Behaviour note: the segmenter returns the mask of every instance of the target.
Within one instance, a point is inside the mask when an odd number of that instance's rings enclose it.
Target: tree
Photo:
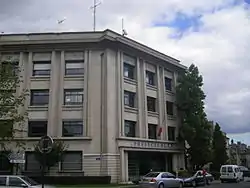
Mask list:
[[[0,62],[0,125],[1,129],[0,136],[0,151],[9,150],[6,146],[11,142],[15,141],[16,147],[21,147],[24,143],[13,139],[16,137],[20,137],[25,130],[24,127],[24,122],[27,114],[23,109],[25,99],[27,95],[27,91],[25,89],[21,89],[21,82],[20,69],[16,60],[9,58]]]
[[[180,114],[182,126],[180,128],[180,132],[179,139],[188,143],[187,153],[190,157],[191,162],[195,167],[195,165],[200,167],[202,166],[211,160],[211,146],[212,128],[211,123],[207,120],[205,111],[204,110],[204,105],[205,95],[202,89],[203,83],[203,79],[199,72],[198,68],[193,64],[183,73],[179,75],[178,84],[176,90],[176,102],[178,111]]]
[[[55,141],[53,144],[51,152],[45,154],[45,158],[43,155],[39,150],[38,148],[38,144],[37,143],[34,147],[35,152],[35,156],[36,160],[41,164],[39,165],[43,165],[43,156],[45,160],[45,166],[49,169],[54,166],[63,159],[63,153],[64,153],[66,149],[66,145],[61,141]]]
[[[221,165],[226,164],[229,158],[228,157],[227,152],[227,148],[226,137],[223,132],[222,132],[219,124],[217,123],[216,123],[214,128],[213,137],[213,142],[212,146],[213,156],[212,166],[213,170],[217,171],[220,169]]]

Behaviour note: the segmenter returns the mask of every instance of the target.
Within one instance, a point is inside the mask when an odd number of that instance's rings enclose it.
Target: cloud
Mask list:
[[[203,0],[191,0],[187,1],[179,0],[158,1],[150,0],[129,0],[125,1],[119,0],[103,0],[103,2],[97,9],[97,29],[102,30],[108,28],[121,32],[121,18],[124,18],[126,29],[129,37],[152,47],[158,50],[181,60],[183,64],[188,65],[194,63],[198,65],[204,78],[204,88],[207,96],[206,101],[206,110],[209,118],[220,123],[223,130],[229,133],[235,133],[250,132],[249,120],[248,115],[250,108],[248,101],[250,101],[250,54],[248,53],[250,48],[250,24],[249,5],[244,0],[215,0],[211,1]],[[90,8],[92,5],[92,0],[75,0],[71,1],[65,0],[53,0],[35,1],[27,0],[23,3],[10,0],[3,3],[1,1],[0,14],[0,31],[11,32],[71,31],[92,30],[93,24],[92,10]],[[66,21],[59,26],[56,21],[64,17],[68,17]]]

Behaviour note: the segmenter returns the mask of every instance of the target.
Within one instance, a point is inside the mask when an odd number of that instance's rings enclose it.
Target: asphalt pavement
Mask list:
[[[203,187],[206,188],[250,188],[250,181],[248,180],[246,180],[246,181],[238,183],[221,183],[218,181],[213,182],[211,185]]]

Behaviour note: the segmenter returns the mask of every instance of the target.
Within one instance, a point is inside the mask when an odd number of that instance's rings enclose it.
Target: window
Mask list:
[[[8,178],[4,177],[0,177],[0,186],[6,186],[6,179]]]
[[[33,61],[33,76],[49,76],[50,74],[51,66],[51,62],[49,61]]]
[[[24,187],[21,185],[25,184],[20,178],[16,177],[9,177],[9,186],[20,187]]]
[[[14,76],[18,75],[19,67],[19,62],[15,61],[11,62],[13,61],[5,61],[1,63],[1,75],[5,75],[3,76],[7,75]]]
[[[146,83],[153,86],[155,85],[155,73],[148,71],[146,71]]]
[[[170,91],[172,91],[172,79],[171,79],[167,77],[165,77],[165,90]]]
[[[124,91],[124,105],[127,106],[134,108],[135,108],[135,93],[127,91]]]
[[[48,89],[44,89],[42,90],[31,90],[30,105],[35,106],[44,105],[48,105],[49,101],[49,91]]]
[[[83,75],[84,73],[84,60],[66,60],[65,63],[65,75]]]
[[[62,134],[64,137],[78,137],[83,135],[83,121],[64,121],[63,123],[63,127]]]
[[[29,121],[28,126],[28,137],[41,137],[47,135],[47,121]]]
[[[175,141],[176,140],[175,133],[175,127],[168,127],[168,140],[171,141]]]
[[[82,151],[66,151],[63,155],[63,159],[61,163],[61,170],[66,171],[81,171],[82,169]]]
[[[5,137],[9,137],[9,138],[13,136],[13,121],[11,120],[0,120],[0,127],[2,128],[0,134],[2,138]]]
[[[82,105],[83,103],[83,89],[65,89],[64,92],[64,104],[67,105]]]
[[[233,168],[232,167],[228,167],[228,171],[229,173],[233,172]]]
[[[147,97],[147,110],[152,112],[156,112],[156,99],[152,97]]]
[[[40,172],[41,168],[40,164],[39,163],[36,159],[34,152],[26,151],[25,154],[25,171],[38,172]]]
[[[136,122],[132,121],[125,120],[125,124],[124,122],[125,126],[125,136],[128,137],[135,137],[135,131],[136,133],[135,128]]]
[[[151,139],[156,139],[157,137],[157,125],[153,124],[148,124],[148,138]]]
[[[169,115],[173,116],[174,114],[174,103],[172,102],[167,101],[166,104],[167,111],[167,115]]]
[[[124,77],[130,78],[131,79],[135,79],[135,67],[132,65],[125,63],[124,64]]]

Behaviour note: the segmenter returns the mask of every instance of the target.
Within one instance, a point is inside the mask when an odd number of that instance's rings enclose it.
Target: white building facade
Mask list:
[[[172,171],[177,169],[184,168],[184,154],[183,145],[177,142],[178,130],[180,123],[175,105],[175,90],[178,74],[185,70],[186,66],[181,65],[179,61],[109,30],[100,32],[56,33],[20,34],[0,35],[0,55],[1,61],[11,56],[18,62],[21,69],[22,82],[21,89],[25,88],[29,91],[29,95],[22,110],[28,111],[28,115],[25,127],[27,131],[17,137],[26,141],[26,163],[23,170],[33,170],[37,167],[32,153],[34,144],[38,141],[40,137],[47,134],[55,140],[62,140],[68,147],[63,161],[55,167],[57,175],[74,172],[83,172],[88,176],[110,175],[112,182],[125,182],[151,170],[163,170]]]

